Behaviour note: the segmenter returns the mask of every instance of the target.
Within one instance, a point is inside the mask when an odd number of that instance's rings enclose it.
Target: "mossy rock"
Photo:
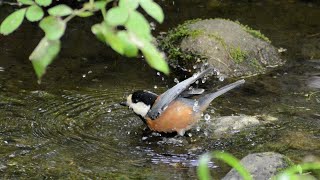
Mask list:
[[[263,73],[272,67],[275,67],[283,64],[284,62],[281,58],[276,48],[272,46],[270,40],[258,31],[252,29],[247,26],[242,25],[238,22],[222,19],[215,19],[201,20],[197,19],[197,20],[188,21],[174,29],[168,32],[167,36],[161,39],[159,45],[167,54],[169,63],[173,66],[182,67],[183,69],[190,70],[194,69],[195,65],[200,62],[206,62],[212,65],[222,74],[227,77],[250,76]]]

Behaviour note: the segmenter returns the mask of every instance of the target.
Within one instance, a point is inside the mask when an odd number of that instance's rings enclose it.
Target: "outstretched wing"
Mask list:
[[[195,74],[191,77],[177,84],[173,87],[168,90],[164,93],[159,96],[158,100],[152,107],[147,114],[151,119],[156,119],[165,109],[170,103],[174,100],[183,92],[193,83],[199,79],[203,77],[207,74],[211,72],[213,72],[214,68],[210,67],[205,70],[201,72]]]

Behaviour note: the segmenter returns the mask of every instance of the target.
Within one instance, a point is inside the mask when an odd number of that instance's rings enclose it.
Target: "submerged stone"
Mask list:
[[[162,49],[168,54],[169,63],[174,66],[184,69],[188,69],[191,71],[196,63],[203,62],[205,61],[215,67],[224,77],[230,77],[249,76],[266,72],[270,68],[283,64],[284,62],[280,57],[278,50],[273,46],[271,44],[270,40],[258,31],[252,29],[237,22],[221,19],[209,19],[205,20],[199,20],[189,21],[170,31],[167,36],[162,39],[159,44]]]

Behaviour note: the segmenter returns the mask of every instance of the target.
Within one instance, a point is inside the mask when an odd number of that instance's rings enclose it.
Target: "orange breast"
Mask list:
[[[147,123],[150,129],[151,129],[158,132],[166,132],[164,133],[173,132],[177,132],[180,134],[184,134],[185,131],[190,129],[197,121],[200,118],[195,116],[194,117],[194,113],[191,107],[187,106],[181,102],[177,101],[173,101],[168,107],[165,111],[164,110],[158,119],[152,120],[149,118],[147,118]]]

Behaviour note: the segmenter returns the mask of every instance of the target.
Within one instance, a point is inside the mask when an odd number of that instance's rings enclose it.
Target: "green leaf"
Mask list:
[[[148,42],[144,42],[144,43],[143,47],[140,48],[148,63],[151,67],[159,71],[164,73],[165,74],[169,74],[169,67],[167,63],[164,59],[163,55],[155,48],[155,46]]]
[[[106,0],[108,1],[97,1],[93,3],[95,4],[93,4],[95,9],[104,9],[106,5],[106,4],[110,2],[110,0]]]
[[[66,26],[66,24],[61,18],[50,16],[48,16],[41,21],[39,25],[41,29],[43,29],[45,33],[46,38],[50,40],[55,40],[60,39],[60,37],[64,34]]]
[[[26,5],[32,5],[35,3],[31,0],[18,0],[18,2],[23,4]]]
[[[1,24],[0,29],[0,33],[4,35],[7,35],[11,33],[15,30],[22,24],[24,17],[24,16],[26,12],[26,8],[24,8],[19,10],[18,10],[12,13],[7,17],[5,19]]]
[[[65,16],[69,15],[73,13],[73,9],[68,6],[64,4],[60,4],[60,5],[55,6],[49,9],[48,8],[48,13],[53,16]]]
[[[60,40],[48,40],[48,39],[44,37],[37,46],[32,53],[29,58],[30,59],[32,63],[37,76],[40,81],[41,78],[44,74],[46,70],[47,66],[51,64],[53,60],[59,52],[60,50]]]
[[[252,178],[250,174],[245,168],[239,161],[239,160],[228,153],[217,151],[212,152],[214,153],[207,153],[201,156],[199,160],[199,164],[197,170],[198,178],[201,180],[212,180],[208,166],[208,164],[211,158],[213,157],[217,159],[221,160],[229,165],[235,169],[240,175],[244,180],[252,180]]]
[[[38,5],[43,6],[45,7],[50,5],[52,2],[52,0],[35,0],[35,1]]]
[[[318,162],[310,162],[308,163],[304,163],[299,165],[295,165],[286,169],[282,172],[280,173],[274,178],[273,179],[279,180],[290,179],[294,179],[296,174],[302,174],[303,172],[312,171],[312,170],[316,172],[316,171],[320,172],[320,163]],[[300,179],[302,179],[301,176]]]
[[[123,7],[130,10],[134,10],[137,9],[138,5],[139,7],[139,1],[137,0],[120,0],[119,3],[119,7]]]
[[[164,15],[162,10],[160,6],[152,0],[140,0],[140,4],[143,9],[152,17],[160,23],[162,23],[164,19]]]
[[[93,15],[93,13],[88,11],[83,11],[85,12],[76,13],[77,16],[82,17],[88,17]]]
[[[126,24],[125,25],[125,26],[129,32],[133,32],[135,34],[140,38],[150,41],[152,40],[152,37],[149,24],[147,20],[145,19],[143,15],[142,16],[139,12],[133,11],[130,14],[130,15]]]
[[[122,55],[124,54],[124,46],[120,38],[114,33],[113,29],[104,22],[103,23],[96,25],[95,25],[92,27],[92,31],[98,38],[99,39],[109,44],[111,48],[117,52]]]
[[[98,39],[103,42],[106,43],[106,41],[103,30],[102,24],[96,24],[92,26],[91,29],[92,33],[95,34]]]
[[[124,54],[128,57],[136,57],[138,54],[138,49],[136,45],[130,41],[130,38],[126,31],[119,31],[117,35],[120,39],[122,42],[124,49]]]
[[[201,180],[210,180],[212,179],[210,175],[210,170],[209,172],[208,164],[211,159],[211,157],[209,153],[208,153],[201,155],[201,157],[199,158],[199,162],[197,170],[198,178]]]
[[[42,8],[35,4],[33,5],[28,7],[27,11],[26,12],[26,17],[29,21],[33,22],[38,21],[42,19],[44,15],[44,13],[42,9]]]
[[[120,7],[114,7],[107,12],[106,17],[106,21],[109,25],[113,26],[124,25],[128,18],[128,10],[126,8]]]

